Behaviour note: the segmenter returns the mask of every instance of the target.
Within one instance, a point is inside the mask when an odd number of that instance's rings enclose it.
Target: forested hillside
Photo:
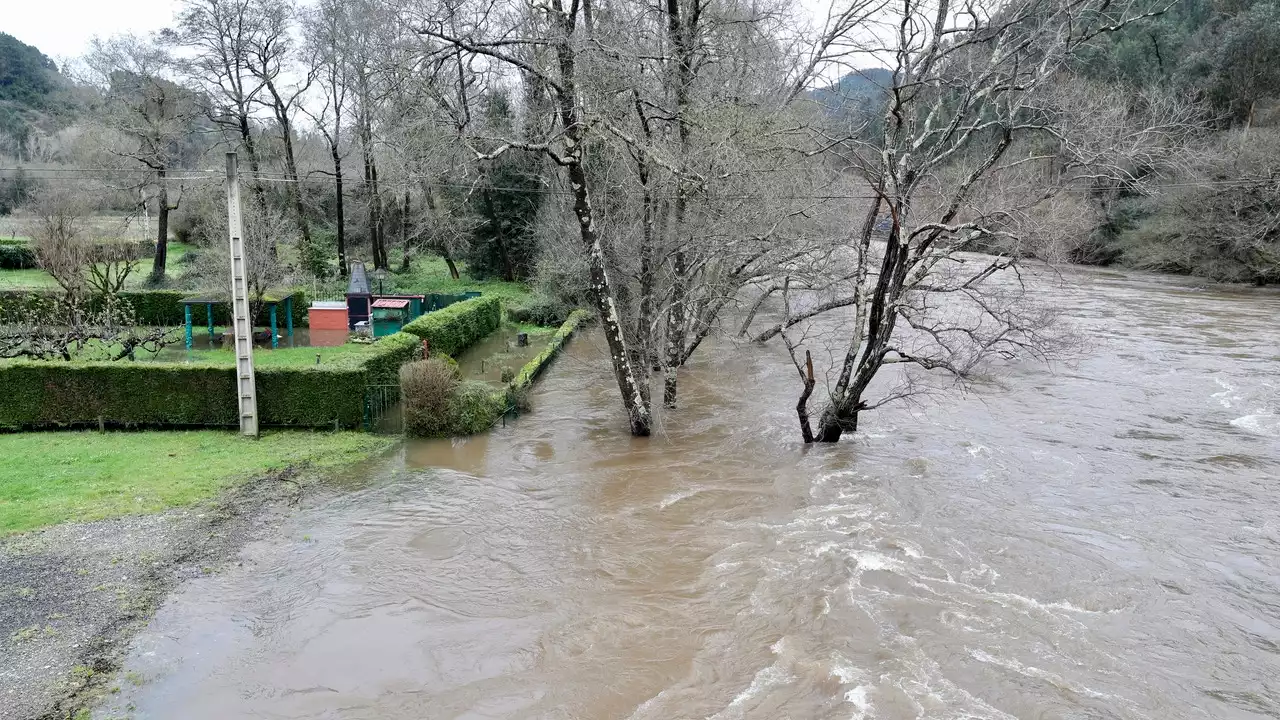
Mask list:
[[[1273,0],[1182,0],[1163,14],[1105,39],[1082,58],[1076,71],[1089,78],[1121,84],[1137,92],[1161,92],[1194,104],[1202,113],[1205,131],[1175,172],[1139,193],[1128,187],[1100,188],[1093,196],[1102,219],[1098,229],[1076,255],[1081,261],[1120,264],[1164,271],[1195,274],[1215,280],[1263,284],[1280,281],[1280,4]]]
[[[36,48],[25,44],[10,35],[0,32],[0,156],[28,160],[32,158],[39,133],[53,130],[69,109],[65,83],[55,63]]]

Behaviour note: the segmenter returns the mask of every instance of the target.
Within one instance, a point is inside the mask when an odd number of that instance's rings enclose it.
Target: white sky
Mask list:
[[[161,29],[171,24],[176,4],[175,0],[0,0],[0,31],[12,35],[23,42],[36,47],[62,65],[64,60],[80,56],[87,50],[89,39],[95,35],[103,37],[125,32],[145,34]]]
[[[178,4],[178,0],[0,0],[0,30],[40,50],[62,66],[66,60],[77,58],[87,51],[90,38],[96,35],[105,38],[115,34],[128,32],[144,35],[170,26]],[[804,8],[816,19],[823,15],[832,0],[792,0],[799,6]]]

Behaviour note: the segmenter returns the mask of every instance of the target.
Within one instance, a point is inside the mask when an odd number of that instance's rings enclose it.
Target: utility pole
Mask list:
[[[229,233],[231,273],[231,313],[235,344],[238,406],[241,435],[252,437],[258,437],[258,420],[253,355],[252,319],[249,315],[245,268],[245,260],[238,171],[238,158],[236,152],[226,152],[226,187]]]

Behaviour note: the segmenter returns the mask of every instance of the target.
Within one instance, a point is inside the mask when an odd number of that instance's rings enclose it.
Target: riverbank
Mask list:
[[[390,438],[354,433],[270,432],[257,441],[241,439],[231,432],[185,432],[0,434],[0,720],[74,717],[94,699],[129,679],[112,677],[122,649],[173,587],[182,580],[216,572],[246,542],[290,512],[302,494],[315,488],[336,467],[366,459],[394,444]]]

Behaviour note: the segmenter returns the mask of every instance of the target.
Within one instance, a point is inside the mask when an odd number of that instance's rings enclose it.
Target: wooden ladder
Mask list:
[[[230,254],[232,281],[231,291],[231,311],[236,358],[237,393],[240,428],[243,435],[256,437],[258,433],[258,419],[253,354],[253,327],[248,304],[238,173],[237,153],[227,152],[227,199],[230,241]]]

